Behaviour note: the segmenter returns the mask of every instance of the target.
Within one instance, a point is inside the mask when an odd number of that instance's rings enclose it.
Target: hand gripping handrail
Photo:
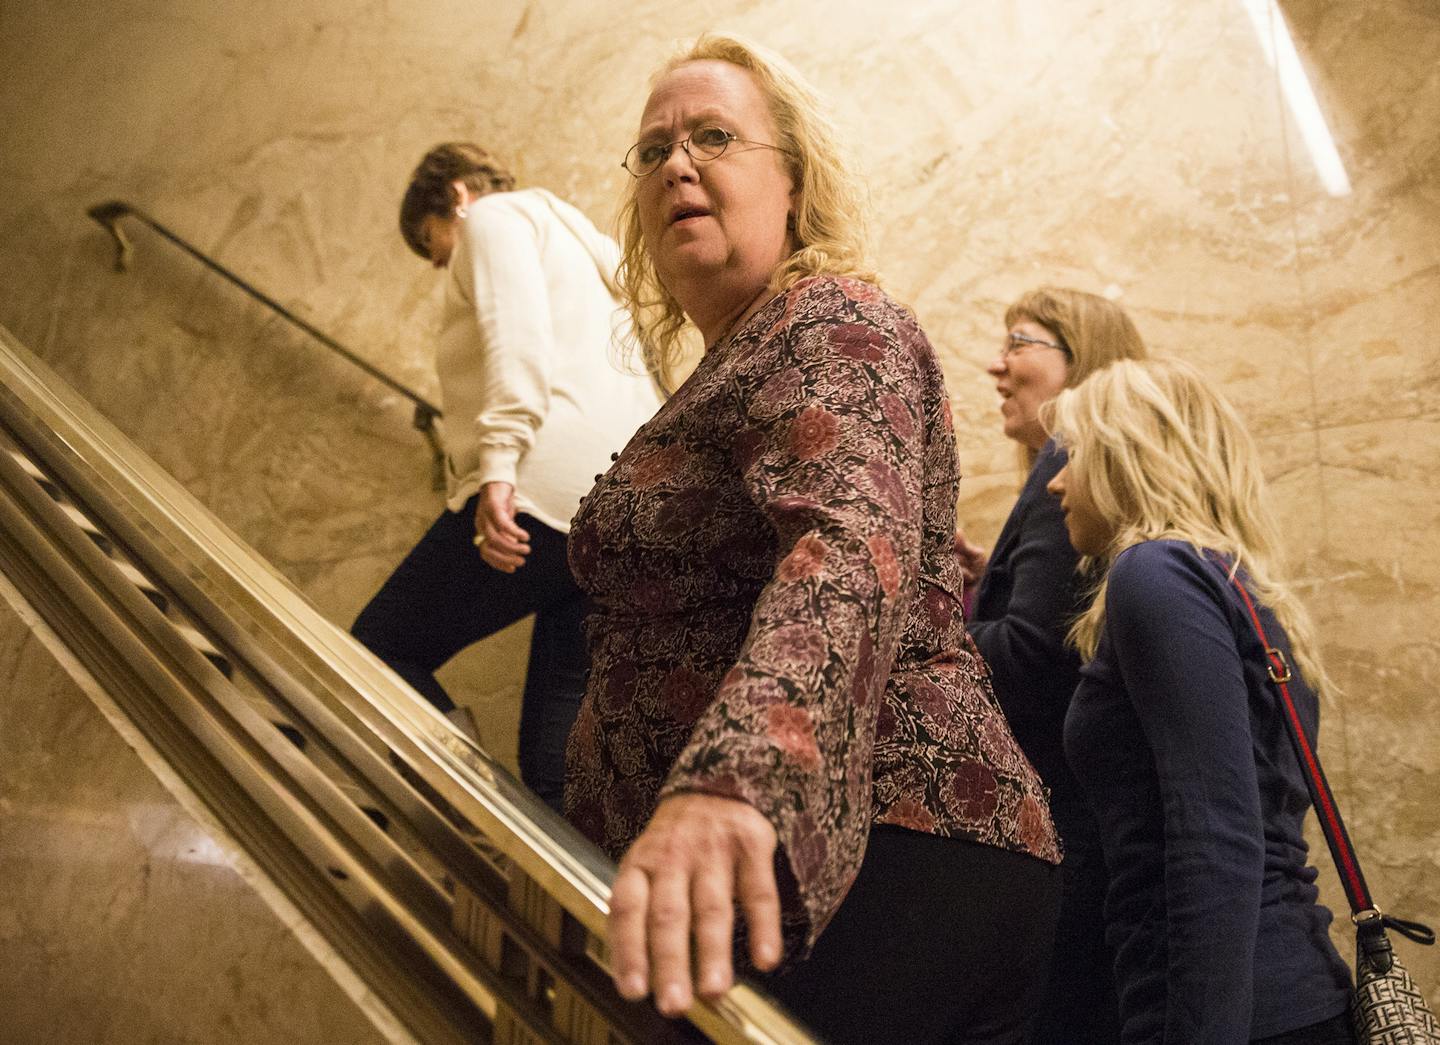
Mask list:
[[[444,455],[434,423],[443,414],[440,408],[372,364],[224,266],[142,210],[124,201],[112,200],[91,206],[86,212],[110,234],[116,245],[116,272],[126,272],[134,249],[118,223],[123,218],[130,217],[140,222],[300,330],[393,391],[409,400],[414,405],[413,424],[424,436],[432,452],[432,487],[439,490],[444,488]]]

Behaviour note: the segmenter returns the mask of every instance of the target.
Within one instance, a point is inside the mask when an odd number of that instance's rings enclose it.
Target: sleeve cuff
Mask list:
[[[657,802],[680,793],[697,793],[744,802],[762,814],[776,830],[779,862],[777,868],[782,910],[783,969],[808,956],[817,938],[832,916],[840,898],[823,894],[816,886],[825,858],[825,846],[814,823],[802,813],[803,824],[785,810],[786,802],[771,789],[755,783],[754,775],[737,766],[721,764],[703,770],[684,766],[684,754],[661,787]],[[754,740],[755,749],[764,758],[771,750],[769,745]]]
[[[517,450],[504,447],[482,447],[478,451],[478,465],[474,472],[480,486],[495,482],[507,483],[513,487],[517,486],[517,471],[520,454]]]

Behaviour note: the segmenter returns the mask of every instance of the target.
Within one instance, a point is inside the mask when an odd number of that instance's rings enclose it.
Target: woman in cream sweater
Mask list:
[[[521,712],[519,758],[522,780],[557,810],[563,793],[565,742],[583,691],[586,662],[581,627],[586,603],[566,564],[565,542],[572,513],[612,456],[659,406],[650,378],[627,371],[623,356],[628,330],[616,305],[614,276],[619,250],[581,212],[542,189],[515,190],[513,177],[482,148],[466,142],[432,148],[416,169],[401,206],[400,229],[411,250],[447,271],[446,297],[436,359],[446,423],[447,508],[360,614],[352,633],[444,713],[456,708],[433,674],[461,649],[534,612],[536,618]]]

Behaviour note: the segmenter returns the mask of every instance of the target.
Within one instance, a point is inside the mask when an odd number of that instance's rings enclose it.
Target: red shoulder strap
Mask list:
[[[1268,676],[1279,696],[1282,715],[1314,805],[1323,832],[1342,881],[1353,916],[1374,909],[1367,885],[1317,755],[1302,727],[1288,684],[1293,676],[1290,664],[1283,651],[1269,643],[1254,603],[1248,591],[1231,570],[1227,569],[1227,575],[1245,604],[1255,632],[1266,654]]]

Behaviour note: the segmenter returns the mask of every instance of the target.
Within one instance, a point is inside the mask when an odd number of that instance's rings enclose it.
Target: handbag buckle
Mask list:
[[[1288,683],[1293,676],[1290,665],[1283,651],[1276,647],[1266,647],[1265,651],[1269,662],[1267,668],[1270,680],[1277,684]]]
[[[1383,922],[1383,913],[1378,906],[1373,906],[1364,910],[1352,913],[1351,918],[1352,923],[1358,927],[1369,924],[1378,920]]]

